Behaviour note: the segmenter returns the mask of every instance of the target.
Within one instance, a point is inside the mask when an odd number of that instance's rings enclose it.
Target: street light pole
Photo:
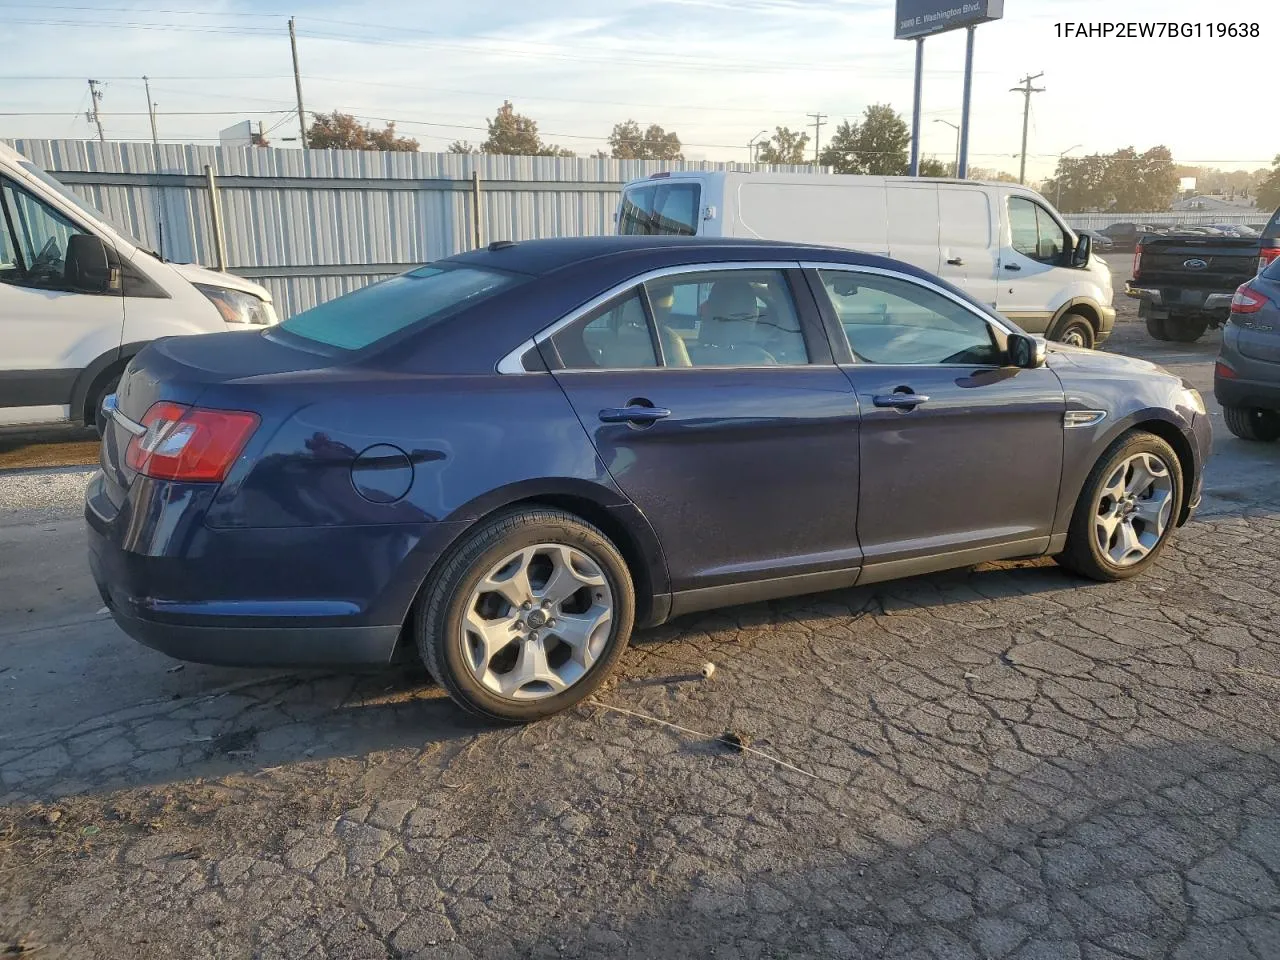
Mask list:
[[[933,121],[943,123],[951,127],[955,130],[955,159],[953,169],[953,176],[958,178],[959,164],[959,148],[960,126],[945,120],[939,118]]]
[[[762,135],[767,134],[767,128],[753,136],[747,145],[750,164],[756,162],[756,150],[757,142]]]

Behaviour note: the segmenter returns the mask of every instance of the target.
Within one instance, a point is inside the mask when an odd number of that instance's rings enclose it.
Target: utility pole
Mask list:
[[[155,111],[156,105],[152,102],[149,87],[149,79],[145,74],[143,77],[147,101],[153,144],[153,146],[157,152],[159,148]]]
[[[812,125],[815,130],[815,136],[814,140],[815,144],[814,163],[818,162],[820,151],[820,130],[822,126],[826,124],[828,115],[817,113],[806,114],[814,121]]]
[[[308,141],[305,118],[296,39],[295,24],[295,19],[291,16],[288,22],[292,54],[293,69],[296,93],[298,118],[300,126],[300,139],[301,145],[304,150],[308,148]]]
[[[1033,76],[1029,75],[1021,79],[1019,87],[1010,88],[1010,92],[1018,92],[1024,94],[1024,113],[1022,133],[1022,141],[1019,183],[1025,185],[1025,175],[1030,98],[1032,93],[1043,92],[1045,88],[1035,88],[1031,86],[1031,82],[1043,76],[1043,71]]]
[[[105,146],[105,138],[101,121],[99,108],[103,95],[100,89],[101,82],[90,78],[88,82],[91,98],[91,109],[86,112],[86,120],[90,120],[96,124],[99,142]]]

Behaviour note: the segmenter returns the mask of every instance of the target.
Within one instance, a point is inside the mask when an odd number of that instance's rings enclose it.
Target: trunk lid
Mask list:
[[[1182,236],[1174,235],[1163,237],[1146,237],[1141,241],[1140,254],[1135,261],[1134,282],[1144,286],[1168,287],[1220,291],[1231,291],[1254,276],[1257,270],[1260,240],[1249,238]]]
[[[1232,313],[1231,323],[1238,328],[1237,348],[1241,355],[1254,359],[1272,362],[1280,362],[1280,283],[1261,276],[1249,281],[1249,288],[1267,298],[1268,302],[1254,313]]]
[[[332,365],[332,358],[295,347],[264,336],[260,330],[165,338],[149,344],[132,359],[123,374],[115,396],[119,415],[110,419],[102,439],[101,464],[106,480],[106,495],[119,508],[137,473],[126,464],[125,451],[151,405],[164,400],[194,406],[210,386],[259,376],[321,368]]]

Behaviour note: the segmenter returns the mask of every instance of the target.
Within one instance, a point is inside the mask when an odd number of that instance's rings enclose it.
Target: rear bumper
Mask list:
[[[1239,378],[1228,379],[1215,375],[1214,386],[1214,397],[1221,406],[1248,408],[1257,408],[1280,411],[1280,365],[1273,365],[1276,369],[1276,378],[1269,381],[1262,381]]]
[[[388,524],[379,526],[212,530],[183,515],[183,504],[200,503],[196,485],[163,484],[150,491],[130,490],[130,501],[117,513],[106,499],[102,474],[90,480],[85,506],[90,569],[105,604],[122,630],[139,642],[182,660],[233,666],[301,666],[385,664],[391,660],[411,604],[430,567],[467,523]]]
[[[1199,315],[1225,320],[1229,312],[1234,290],[1226,291],[1158,287],[1153,285],[1147,285],[1135,280],[1126,281],[1124,294],[1128,297],[1139,301],[1144,315],[1158,318]]]

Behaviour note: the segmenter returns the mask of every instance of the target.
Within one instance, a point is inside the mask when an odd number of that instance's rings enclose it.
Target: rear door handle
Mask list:
[[[1003,265],[1003,269],[1014,271],[1019,271],[1022,269],[1021,266],[1015,263],[1009,263]]]
[[[887,395],[877,395],[872,398],[874,406],[882,408],[891,408],[909,411],[929,400],[929,396],[911,393],[895,393]]]
[[[960,257],[954,257],[946,260],[946,263],[949,265],[959,266],[964,264],[964,260]]]
[[[650,424],[671,415],[671,410],[663,408],[639,405],[630,405],[625,407],[615,408],[606,408],[599,411],[599,420],[604,423],[619,423]]]

